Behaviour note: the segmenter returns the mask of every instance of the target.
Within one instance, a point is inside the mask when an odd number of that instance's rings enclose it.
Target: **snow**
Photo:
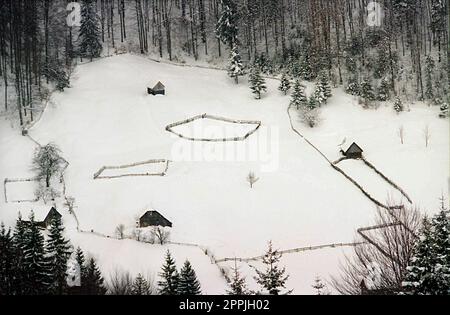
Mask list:
[[[238,86],[223,71],[177,66],[153,62],[133,55],[121,55],[78,66],[72,80],[72,88],[53,96],[54,106],[48,107],[41,119],[30,131],[30,135],[42,144],[53,142],[57,144],[70,164],[65,173],[67,195],[75,197],[75,210],[82,230],[111,235],[120,223],[131,229],[145,209],[155,208],[173,223],[171,239],[175,242],[199,244],[208,248],[217,258],[258,256],[263,253],[269,240],[273,240],[276,248],[283,249],[353,241],[356,229],[371,224],[376,212],[375,206],[353,185],[331,167],[314,149],[291,130],[286,110],[291,99],[278,91],[279,81],[267,80],[268,91],[261,100],[255,100],[243,78]],[[415,203],[425,212],[437,211],[441,194],[448,198],[449,151],[449,120],[438,119],[438,109],[421,103],[409,104],[410,111],[396,115],[390,103],[375,110],[365,110],[350,96],[339,90],[333,90],[333,96],[321,110],[321,123],[313,130],[295,120],[296,127],[332,161],[340,158],[339,145],[345,137],[354,138],[363,149],[366,158],[407,192]],[[159,271],[166,248],[127,240],[121,241],[76,232],[75,219],[58,203],[71,241],[99,258],[100,266],[108,271],[118,265],[134,273]],[[202,113],[230,118],[262,121],[259,131],[242,143],[215,143],[196,146],[190,159],[177,157],[175,148],[191,146],[193,142],[176,137],[165,130],[165,126]],[[337,274],[344,252],[338,248],[286,255],[282,260],[292,278],[288,285],[296,294],[313,293],[312,285],[317,274],[326,279]],[[35,145],[2,120],[0,127],[0,178],[28,178],[34,176],[29,169]],[[165,177],[129,177],[118,180],[94,180],[92,175],[105,165],[123,165],[151,159],[168,159],[172,161]],[[188,256],[208,293],[225,293],[224,280],[217,275],[219,269],[197,248],[171,246],[179,265]],[[2,198],[0,202],[0,219],[12,226],[20,209]],[[236,159],[204,158],[215,153],[258,149],[251,159]],[[146,95],[147,82],[161,80],[172,93],[157,98]],[[391,188],[370,174],[367,184],[382,200]],[[348,171],[366,180],[369,171],[352,162],[348,166]],[[252,170],[260,179],[251,190],[245,179]],[[428,124],[432,135],[430,145],[426,149],[422,131]],[[405,131],[405,144],[401,145],[396,132],[401,125]],[[313,84],[308,84],[307,93],[312,92]],[[249,269],[247,279],[255,274]],[[21,206],[33,207],[32,202]]]
[[[6,194],[8,201],[16,202],[23,201],[31,201],[37,198],[35,196],[36,181],[18,181],[16,182],[10,182],[6,183]]]

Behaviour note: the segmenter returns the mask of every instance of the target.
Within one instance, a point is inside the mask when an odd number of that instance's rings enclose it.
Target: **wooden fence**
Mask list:
[[[95,179],[111,179],[127,177],[132,177],[155,176],[166,176],[169,166],[169,160],[163,159],[153,159],[147,161],[124,165],[118,166],[104,166],[100,168],[100,170],[95,173],[93,177],[95,181]],[[106,170],[122,170],[143,165],[150,164],[161,164],[165,162],[165,167],[163,171],[158,173],[133,173],[117,175],[105,176],[100,175]]]

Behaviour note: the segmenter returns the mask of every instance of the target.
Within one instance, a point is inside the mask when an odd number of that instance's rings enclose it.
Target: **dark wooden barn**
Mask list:
[[[165,87],[160,81],[152,88],[148,87],[148,94],[153,95],[165,95]]]
[[[43,216],[39,217],[35,217],[36,223],[40,228],[45,229],[49,228],[53,219],[53,218],[57,217],[61,218],[62,216],[56,209],[55,207],[52,207],[47,214],[43,220],[42,219]],[[30,221],[24,220],[23,222],[29,225]],[[42,211],[41,214],[42,215],[43,215]]]
[[[142,216],[141,217],[139,221],[139,225],[141,228],[154,226],[171,227],[172,227],[172,223],[163,216],[157,211],[151,210],[153,211],[148,211]]]
[[[352,142],[349,146],[343,147],[342,148],[341,152],[345,157],[355,159],[362,158],[363,149],[358,145],[354,142]]]

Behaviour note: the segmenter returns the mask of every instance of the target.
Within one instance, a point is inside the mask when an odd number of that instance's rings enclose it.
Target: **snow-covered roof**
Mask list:
[[[159,81],[153,88],[153,90],[157,91],[162,90],[166,89],[165,88],[165,86]]]
[[[49,205],[28,205],[19,208],[19,211],[22,217],[22,220],[28,221],[30,216],[33,211],[34,215],[34,219],[36,222],[40,222],[44,221],[46,217],[49,213],[53,206]]]
[[[347,152],[353,145],[356,149],[362,150],[360,151],[363,152],[363,150],[357,143],[354,139],[352,139],[346,138],[340,146],[343,152]]]

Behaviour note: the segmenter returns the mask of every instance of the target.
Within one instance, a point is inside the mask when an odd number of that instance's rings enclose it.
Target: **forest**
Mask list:
[[[77,2],[58,0],[6,0],[0,2],[0,73],[2,89],[2,110],[23,126],[33,122],[52,92],[70,87],[70,77],[75,65],[87,58],[102,57],[128,52],[147,55],[179,63],[201,62],[219,66],[225,64],[231,53],[239,54],[245,67],[258,67],[264,74],[275,76],[286,71],[291,77],[305,80],[313,80],[325,71],[334,86],[343,86],[348,93],[356,95],[369,84],[382,101],[398,95],[410,103],[419,99],[438,106],[447,100],[449,92],[448,2],[444,0],[386,0],[375,2],[364,0],[132,0],[85,0]],[[81,16],[84,23],[79,24]]]

